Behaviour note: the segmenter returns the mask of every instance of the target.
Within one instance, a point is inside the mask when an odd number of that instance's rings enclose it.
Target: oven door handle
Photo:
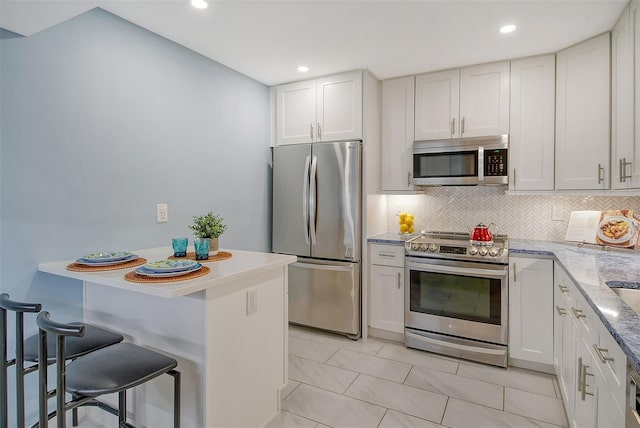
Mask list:
[[[490,349],[482,347],[477,347],[465,345],[449,342],[445,342],[435,339],[430,338],[412,333],[406,332],[405,331],[405,335],[411,338],[418,340],[435,344],[440,346],[444,346],[464,351],[487,354],[492,355],[504,355],[506,351],[502,349]]]
[[[414,270],[431,272],[436,273],[440,273],[463,274],[467,276],[471,275],[488,278],[503,278],[507,273],[507,268],[506,266],[500,269],[482,269],[478,268],[456,267],[438,265],[426,263],[421,263],[406,261],[406,267],[410,268],[414,268]]]

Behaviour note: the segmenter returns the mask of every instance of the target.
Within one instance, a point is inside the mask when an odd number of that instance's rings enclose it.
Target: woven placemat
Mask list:
[[[135,271],[131,271],[124,276],[125,280],[132,282],[139,283],[166,283],[182,281],[193,279],[206,275],[210,272],[210,268],[203,266],[203,267],[193,272],[184,275],[172,277],[151,277],[144,275],[137,274]]]
[[[232,257],[232,253],[223,251],[219,251],[217,255],[209,255],[208,259],[204,260],[197,260],[197,262],[213,262],[228,259]],[[187,252],[187,255],[185,257],[181,257],[169,256],[168,259],[174,260],[187,259],[191,260],[195,260],[195,252]]]
[[[139,257],[138,258],[124,263],[112,265],[104,266],[91,266],[78,263],[75,262],[67,265],[66,269],[71,271],[86,272],[106,271],[123,269],[135,267],[145,264],[147,261],[145,258]]]

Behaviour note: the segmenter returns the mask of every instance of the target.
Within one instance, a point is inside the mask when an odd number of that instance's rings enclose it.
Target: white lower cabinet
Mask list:
[[[377,244],[370,244],[369,289],[369,326],[377,329],[404,334],[404,247],[395,245]]]
[[[623,427],[625,423],[625,396],[626,356],[580,293],[577,287],[561,266],[556,264],[554,279],[554,332],[555,336],[554,364],[569,421],[570,427]]]
[[[510,257],[509,268],[509,356],[513,359],[519,359],[549,365],[553,364],[553,266],[553,261],[546,259],[522,258]]]

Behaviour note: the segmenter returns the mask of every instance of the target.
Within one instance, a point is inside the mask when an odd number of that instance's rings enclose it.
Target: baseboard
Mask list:
[[[405,340],[404,333],[400,333],[383,330],[375,328],[368,326],[368,336],[396,342],[404,344]]]
[[[508,360],[508,365],[511,366],[531,370],[549,374],[556,375],[555,370],[553,364],[548,364],[528,361],[509,357]]]

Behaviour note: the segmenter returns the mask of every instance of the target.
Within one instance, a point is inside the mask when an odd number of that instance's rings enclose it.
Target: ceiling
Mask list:
[[[368,69],[380,79],[556,51],[611,29],[627,4],[627,0],[462,0],[366,1],[293,0],[283,1],[261,0],[210,0],[206,10],[196,10],[185,0],[116,0],[102,1],[80,0],[0,0],[0,27],[27,36],[43,30],[97,6],[197,52],[268,85],[300,80],[355,69]],[[517,24],[517,30],[508,36],[498,32],[499,27],[507,23]],[[297,65],[307,65],[311,70],[303,75],[296,70]]]

